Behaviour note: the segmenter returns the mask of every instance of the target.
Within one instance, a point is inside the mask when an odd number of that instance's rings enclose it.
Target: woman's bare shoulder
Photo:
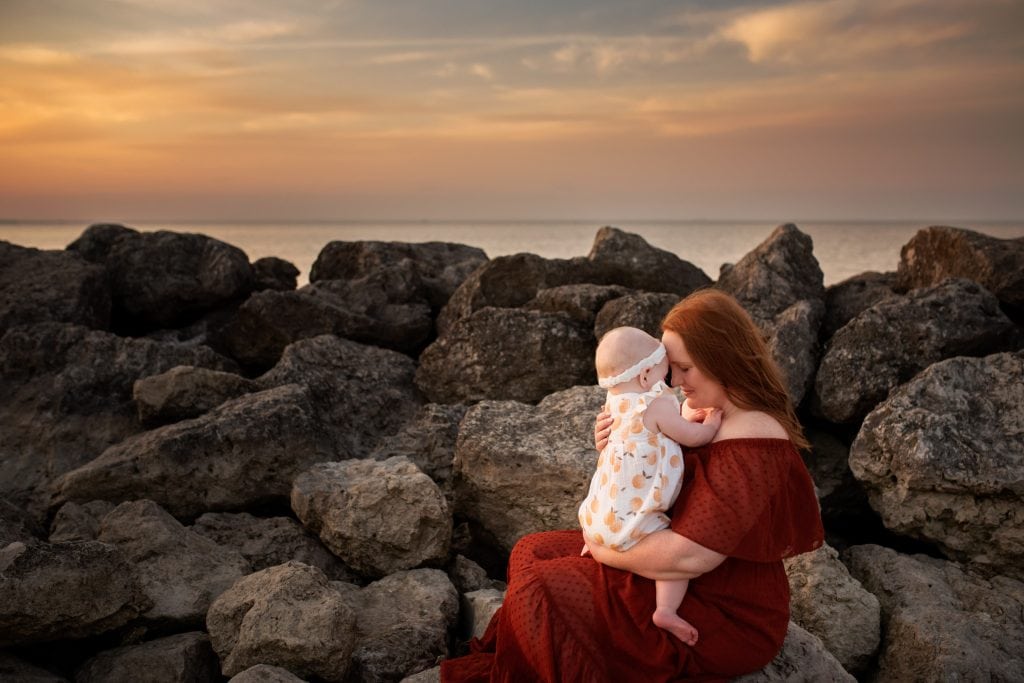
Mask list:
[[[759,411],[742,411],[729,416],[723,423],[716,436],[715,440],[730,438],[788,438],[788,434],[783,426],[774,417]]]

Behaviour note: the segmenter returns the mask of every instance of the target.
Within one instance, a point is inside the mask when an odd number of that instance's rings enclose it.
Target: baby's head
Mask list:
[[[601,339],[595,355],[595,363],[600,385],[606,388],[635,382],[643,389],[647,389],[666,377],[669,365],[662,343],[639,328],[627,327],[620,327],[607,332]]]

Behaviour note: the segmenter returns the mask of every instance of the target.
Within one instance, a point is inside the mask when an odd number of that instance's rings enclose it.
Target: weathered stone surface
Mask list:
[[[593,355],[596,345],[592,333],[565,315],[520,309],[484,308],[456,322],[447,333],[428,347],[420,357],[420,365],[416,372],[416,384],[431,401],[439,403],[469,402],[487,399],[507,399],[528,402],[537,401],[555,391],[576,385],[594,383]]]
[[[65,248],[69,251],[76,253],[89,262],[104,264],[115,244],[122,239],[129,239],[139,236],[139,231],[120,224],[111,224],[101,223],[91,225],[74,241]]]
[[[97,540],[103,518],[116,507],[114,503],[106,501],[97,500],[81,504],[70,502],[63,505],[57,512],[51,524],[49,539],[50,543]]]
[[[370,456],[376,460],[385,460],[392,457],[405,456],[436,483],[447,498],[451,499],[453,484],[453,473],[452,468],[459,425],[467,410],[466,406],[459,404],[448,405],[432,403],[422,406],[411,421],[396,434],[383,439]]]
[[[615,285],[574,284],[547,288],[539,290],[534,298],[523,306],[528,309],[554,313],[563,313],[588,328],[593,327],[597,315],[607,303],[632,292],[629,288]]]
[[[287,670],[279,667],[262,664],[258,664],[249,668],[234,676],[227,683],[304,683],[304,679],[299,678]]]
[[[119,502],[145,497],[155,501],[176,516],[187,520],[210,510],[234,510],[286,500],[293,476],[310,464],[331,458],[327,436],[315,414],[307,388],[295,385],[286,385],[236,398],[201,417],[162,427],[130,438],[110,448],[93,461],[68,473],[60,480],[54,502],[104,500]]]
[[[290,262],[276,257],[263,257],[252,263],[254,279],[254,291],[268,290],[289,291],[296,289],[298,276],[300,272],[298,268]]]
[[[784,560],[791,590],[790,608],[792,620],[822,640],[825,647],[848,671],[856,673],[866,670],[879,646],[880,636],[880,610],[877,598],[852,577],[832,547],[824,545],[817,550]]]
[[[805,434],[811,444],[811,450],[800,452],[814,482],[819,500],[822,518],[826,527],[841,534],[852,525],[862,524],[864,519],[877,517],[867,501],[867,496],[862,486],[852,474],[849,464],[850,446],[824,426],[808,422],[805,426]]]
[[[791,621],[787,633],[782,649],[773,661],[761,671],[732,679],[734,683],[853,683],[857,680],[845,670],[839,662],[825,647],[820,639]]]
[[[498,588],[497,584],[504,582],[491,581],[484,569],[476,563],[458,553],[453,559],[448,568],[449,576],[459,593],[463,594],[483,589]]]
[[[444,572],[434,569],[417,569],[393,574],[371,584],[355,594],[358,640],[353,656],[352,678],[369,683],[400,680],[404,676],[435,664],[447,656],[447,630],[454,625],[458,615],[458,594]]]
[[[9,653],[0,652],[0,680],[21,683],[67,683],[67,679],[59,676],[45,669],[36,666]]]
[[[650,245],[641,236],[605,225],[597,233],[588,258],[602,273],[601,282],[618,284],[637,290],[652,292],[664,292],[675,294],[677,300],[695,290],[712,284],[710,278],[700,269],[672,253]]]
[[[440,683],[440,666],[435,666],[402,679],[400,683]]]
[[[1001,239],[954,227],[934,226],[919,231],[901,250],[901,260],[898,267],[899,285],[906,289],[918,288],[937,284],[948,277],[962,277],[976,282],[995,294],[1008,312],[1019,322],[1024,318],[1024,238]]]
[[[1021,337],[1014,325],[1002,312],[994,296],[978,284],[962,279],[950,279],[937,286],[912,291],[907,296],[884,300],[864,311],[836,333],[828,344],[818,370],[815,385],[815,411],[833,422],[856,424],[893,389],[933,363],[959,355],[977,356],[1016,348]]]
[[[610,301],[602,307],[595,320],[594,329],[595,338],[599,339],[611,329],[622,326],[630,326],[644,330],[656,338],[661,338],[661,323],[665,316],[680,299],[677,294],[642,292],[634,294],[628,294]]]
[[[321,569],[330,580],[352,581],[357,578],[342,562],[325,548],[320,541],[305,530],[300,524],[290,517],[261,518],[244,513],[206,513],[199,517],[190,529],[223,547],[238,551],[250,564],[254,572],[293,560]]]
[[[506,592],[491,588],[485,588],[463,594],[462,607],[469,631],[468,636],[478,638],[483,636],[492,618],[503,603]]]
[[[452,533],[452,517],[446,501],[438,486],[405,457],[395,457],[381,462],[365,460],[319,463],[295,478],[291,495],[292,508],[305,526],[318,535],[327,547],[353,569],[368,576],[382,576],[429,562],[442,562],[447,555]]]
[[[216,600],[207,614],[207,626],[214,649],[220,658],[222,674],[232,676],[260,663],[282,667],[300,677],[318,677],[326,681],[342,683],[349,668],[356,640],[356,615],[348,601],[320,570],[297,562],[290,562],[243,577]]]
[[[11,543],[17,541],[29,542],[45,537],[42,527],[33,519],[22,510],[8,500],[0,499],[0,549]]]
[[[50,321],[77,324],[96,329],[105,329],[110,325],[111,309],[111,293],[104,268],[88,262],[77,255],[61,251],[47,251],[23,247],[0,240],[0,336],[12,326]]]
[[[881,301],[897,297],[895,289],[897,285],[897,273],[866,272],[827,287],[825,294],[825,313],[821,324],[820,337],[823,342],[827,342],[837,331],[862,312]]]
[[[141,586],[153,605],[141,616],[153,622],[171,622],[188,626],[201,625],[209,606],[217,596],[250,571],[250,564],[238,553],[189,530],[154,502],[145,499],[121,504],[104,517],[98,538],[102,542],[118,547],[132,564]]]
[[[844,551],[844,558],[852,574],[880,600],[883,625],[883,638],[877,681],[917,680],[1016,681],[1024,679],[1024,583],[1000,575],[988,580],[966,572],[956,564],[920,555],[908,556],[880,546],[862,545]]]
[[[100,542],[63,543],[13,542],[0,550],[0,647],[15,644],[85,637],[118,628],[136,617],[150,605],[123,553],[118,549]]]
[[[997,354],[983,358],[956,358],[935,364],[896,391],[866,418],[850,452],[850,465],[854,475],[867,487],[870,501],[887,527],[897,532],[932,541],[952,557],[978,563],[1018,578],[1024,578],[1024,451],[1021,447],[1024,430],[1024,352]]]
[[[131,681],[138,683],[212,683],[220,682],[219,664],[206,634],[201,632],[190,632],[177,634],[134,645],[120,647],[102,652],[85,662],[77,671],[75,677],[76,683],[105,683],[111,681]]]
[[[237,374],[190,366],[178,366],[166,372],[136,380],[133,386],[133,398],[137,407],[139,419],[142,423],[149,425],[163,424],[199,416],[231,399],[258,390],[258,384]]]
[[[0,397],[0,494],[42,519],[48,502],[50,485],[60,476],[92,460],[109,447],[142,430],[132,399],[132,385],[136,379],[165,371],[177,365],[190,365],[230,371],[234,364],[205,347],[189,347],[138,339],[126,339],[104,332],[58,323],[46,323],[12,329],[0,341],[0,373],[4,380],[4,391]]]
[[[327,431],[334,444],[335,459],[365,457],[379,444],[382,438],[396,433],[412,419],[423,402],[413,383],[415,364],[408,356],[329,335],[323,335],[291,344],[285,351],[277,365],[258,380],[263,388],[295,383],[308,387],[314,402],[321,427]]]
[[[536,406],[510,401],[484,401],[470,408],[462,422],[456,449],[457,497],[460,514],[479,523],[508,552],[517,539],[528,533],[577,527],[577,508],[585,496],[597,457],[593,442],[593,422],[605,399],[605,391],[596,386],[581,386],[550,395]]]

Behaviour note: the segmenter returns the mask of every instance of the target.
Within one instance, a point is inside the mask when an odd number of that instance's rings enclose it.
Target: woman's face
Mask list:
[[[696,366],[690,356],[681,337],[676,332],[664,331],[662,338],[670,364],[672,386],[680,388],[686,397],[689,407],[696,408],[723,407],[727,400],[726,392],[720,383],[701,372]]]

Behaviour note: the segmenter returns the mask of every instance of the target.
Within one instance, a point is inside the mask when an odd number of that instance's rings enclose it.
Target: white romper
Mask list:
[[[684,469],[681,446],[666,435],[649,430],[643,423],[644,413],[652,401],[669,389],[660,380],[648,392],[607,393],[606,406],[613,419],[612,430],[607,444],[600,455],[587,497],[580,506],[578,516],[587,541],[623,552],[648,534],[668,527],[669,519],[665,513],[674,501],[681,487]]]

